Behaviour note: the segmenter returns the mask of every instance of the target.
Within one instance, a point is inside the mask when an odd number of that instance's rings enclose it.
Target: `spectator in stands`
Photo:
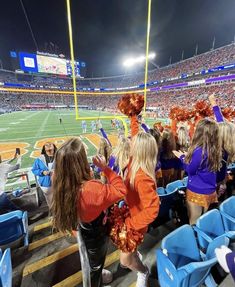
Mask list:
[[[21,165],[21,157],[16,153],[13,159],[8,161],[2,161],[1,156],[0,157],[0,213],[5,212],[7,212],[16,210],[20,209],[13,203],[12,203],[5,192],[5,186],[7,179],[8,173],[12,172],[19,169]],[[18,156],[17,162],[14,166],[10,163],[17,158]]]
[[[188,182],[186,194],[187,205],[190,224],[195,224],[196,220],[200,217],[202,213],[206,212],[211,204],[217,202],[216,185],[216,172],[219,170],[222,158],[221,142],[220,137],[218,124],[214,121],[210,119],[204,119],[199,121],[196,127],[195,133],[193,137],[191,145],[186,155],[180,151],[174,151],[174,154],[182,161],[185,170],[188,174]]]
[[[187,126],[183,125],[182,125],[177,129],[176,142],[176,150],[184,152],[187,152],[190,144],[190,140],[189,133]],[[174,165],[175,172],[174,179],[177,180],[181,180],[183,177],[184,171],[182,162],[177,158],[175,158],[175,167]]]
[[[234,162],[235,160],[235,147],[234,143],[235,137],[235,128],[234,124],[224,120],[222,113],[219,107],[216,102],[216,99],[214,95],[210,95],[209,100],[213,109],[216,120],[219,124],[219,127],[222,145],[222,158],[221,167],[219,171],[217,173],[217,193],[220,200],[224,200],[224,196],[220,197],[225,194],[227,188],[226,185],[227,169],[228,165]]]
[[[53,204],[52,206],[54,226],[63,232],[75,230],[79,229],[86,246],[91,270],[91,287],[101,287],[102,283],[107,284],[112,280],[112,274],[103,268],[108,246],[108,230],[105,219],[105,210],[116,202],[122,199],[126,194],[126,188],[121,177],[108,167],[104,158],[97,156],[93,159],[93,163],[103,172],[107,179],[108,184],[104,184],[91,178],[90,170],[84,146],[78,138],[72,138],[62,145],[56,154],[55,161],[55,168],[53,176]]]
[[[166,185],[174,180],[174,179],[175,157],[172,151],[176,149],[175,137],[173,133],[170,129],[164,129],[162,136],[161,150],[160,154],[160,158],[162,173],[163,182],[163,186],[166,187]]]
[[[53,166],[55,155],[57,148],[54,143],[48,142],[43,145],[43,146],[40,157],[36,159],[33,165],[32,170],[33,174],[37,177],[39,185],[42,190],[49,208],[51,207],[52,198],[51,183],[51,177],[53,169]]]

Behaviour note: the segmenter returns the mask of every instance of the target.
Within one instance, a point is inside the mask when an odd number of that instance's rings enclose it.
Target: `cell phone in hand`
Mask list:
[[[16,148],[16,152],[14,152],[18,155],[20,155],[20,148]]]

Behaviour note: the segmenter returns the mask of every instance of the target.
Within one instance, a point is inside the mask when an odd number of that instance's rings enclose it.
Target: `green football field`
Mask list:
[[[59,146],[65,141],[67,136],[79,136],[85,144],[89,158],[90,157],[95,154],[99,143],[100,135],[98,128],[93,134],[91,130],[91,120],[87,121],[87,133],[82,133],[81,120],[75,120],[75,114],[73,110],[57,110],[53,111],[23,111],[0,115],[0,153],[4,159],[12,157],[16,147],[20,147],[22,156],[22,171],[30,169],[35,159],[40,153],[42,145],[46,141],[50,141],[54,142]],[[111,127],[111,123],[109,119],[105,120],[101,120],[103,127],[114,143],[118,135],[118,130]],[[81,117],[92,117],[111,116],[112,114],[104,112],[80,110],[78,115]],[[147,124],[152,125],[153,120],[146,120]],[[63,120],[61,125],[59,121],[60,117]]]

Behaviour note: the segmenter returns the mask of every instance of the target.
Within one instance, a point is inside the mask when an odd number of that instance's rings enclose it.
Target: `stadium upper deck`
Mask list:
[[[235,69],[235,43],[231,44],[193,57],[168,66],[153,70],[149,72],[148,81],[149,85],[161,85],[166,82],[173,81],[179,81],[186,78],[205,77],[209,77],[215,73],[228,73]],[[65,78],[48,76],[44,76],[37,74],[32,75],[28,74],[20,74],[8,71],[2,70],[0,72],[0,85],[6,83],[10,86],[14,85],[20,87],[62,89],[72,89],[72,83],[70,78]],[[79,88],[86,89],[100,89],[131,88],[129,87],[135,88],[143,86],[143,80],[144,76],[142,72],[137,74],[125,75],[110,77],[94,78],[78,79],[77,82]]]

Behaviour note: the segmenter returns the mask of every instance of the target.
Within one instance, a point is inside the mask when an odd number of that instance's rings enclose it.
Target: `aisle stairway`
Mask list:
[[[41,221],[31,228],[30,244],[27,248],[23,248],[13,251],[13,287],[65,287],[82,286],[82,275],[78,247],[75,238],[52,230],[51,222],[48,218]],[[143,255],[144,261],[151,268],[152,274],[149,281],[150,281],[149,287],[158,286],[156,278],[156,266],[155,251],[163,237],[174,229],[173,225],[169,223],[157,228],[146,235],[145,242],[140,246],[140,251]],[[129,286],[134,287],[136,280],[136,273],[120,268],[119,263],[119,252],[110,242],[105,264],[106,268],[110,270],[114,273],[114,281],[108,286],[117,287],[124,287]]]

